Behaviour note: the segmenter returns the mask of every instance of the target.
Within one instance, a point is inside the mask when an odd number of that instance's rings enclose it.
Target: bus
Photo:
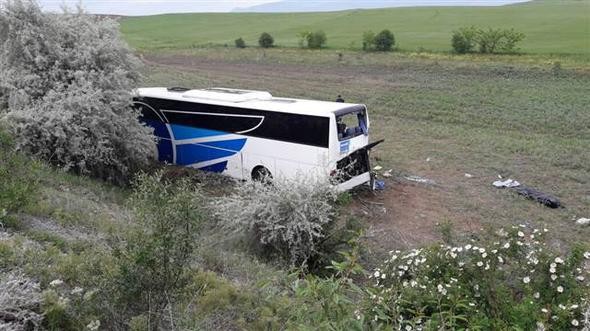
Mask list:
[[[273,97],[269,92],[224,88],[195,89],[154,87],[136,89],[133,99],[133,106],[140,111],[142,122],[153,128],[158,142],[158,157],[160,161],[224,174],[240,180],[254,180],[279,177],[291,178],[304,173],[331,176],[334,184],[340,192],[364,184],[372,185],[373,181],[370,169],[369,150],[380,142],[369,144],[369,132],[370,124],[366,106],[357,104]]]

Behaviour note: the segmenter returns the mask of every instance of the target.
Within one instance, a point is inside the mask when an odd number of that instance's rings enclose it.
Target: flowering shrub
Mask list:
[[[585,253],[579,248],[574,248],[568,256],[562,256],[552,253],[541,240],[545,231],[520,226],[509,232],[500,230],[491,244],[470,244],[454,247],[445,245],[424,249],[417,249],[407,252],[396,251],[370,276],[374,282],[374,287],[368,290],[371,296],[368,312],[375,325],[385,324],[404,330],[461,329],[506,329],[510,327],[526,330],[531,330],[541,327],[561,330],[580,326],[584,318],[584,307],[588,306],[590,297],[588,264],[590,257],[590,252]]]
[[[220,199],[213,206],[215,214],[221,222],[222,226],[234,232],[242,233],[246,231],[250,231],[255,239],[263,246],[290,259],[291,264],[305,263],[311,255],[315,253],[318,241],[325,236],[325,228],[331,222],[334,215],[333,203],[337,200],[337,193],[326,179],[301,175],[294,179],[285,179],[277,178],[272,180],[272,185],[264,181],[256,181],[239,184],[236,189],[234,194]]]
[[[59,15],[44,13],[33,0],[11,0],[0,5],[0,114],[4,113],[16,138],[16,147],[47,160],[59,167],[117,182],[125,182],[134,171],[149,164],[150,159],[155,153],[155,144],[150,130],[137,121],[139,113],[131,109],[131,91],[139,81],[138,69],[141,64],[121,39],[116,21],[78,12]]]

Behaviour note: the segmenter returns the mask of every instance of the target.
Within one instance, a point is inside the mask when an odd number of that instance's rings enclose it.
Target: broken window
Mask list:
[[[338,136],[339,140],[345,140],[361,135],[368,135],[368,130],[366,118],[366,112],[363,110],[357,110],[349,113],[338,115],[336,118]]]

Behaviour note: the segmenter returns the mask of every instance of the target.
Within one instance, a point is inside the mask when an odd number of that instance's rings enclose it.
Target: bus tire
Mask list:
[[[272,175],[271,173],[266,167],[262,166],[256,166],[252,171],[252,172],[251,176],[253,181],[268,181],[272,179]]]

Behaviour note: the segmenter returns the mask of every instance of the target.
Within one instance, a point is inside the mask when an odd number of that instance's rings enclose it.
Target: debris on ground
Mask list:
[[[471,178],[474,176],[472,174],[466,173],[463,175],[467,178]]]
[[[382,176],[387,178],[392,176],[392,169],[390,169],[382,173]]]
[[[518,181],[511,179],[504,180],[506,181],[498,180],[493,182],[492,185],[498,188],[512,188],[520,186],[520,184]]]
[[[581,218],[576,221],[576,224],[584,226],[586,226],[590,225],[590,218]]]
[[[561,207],[561,203],[559,199],[553,196],[533,188],[522,185],[517,181],[512,179],[508,179],[503,181],[501,180],[494,181],[492,185],[498,188],[510,188],[515,190],[518,194],[523,196],[529,199],[534,200],[548,207],[553,208],[557,208]]]
[[[374,167],[373,170],[378,171],[382,169],[383,168],[379,165],[378,165]]]
[[[561,207],[561,203],[559,199],[553,196],[532,188],[524,186],[521,186],[515,189],[517,193],[529,199],[534,200],[548,207],[553,208],[557,208]]]
[[[410,176],[405,176],[404,178],[409,181],[426,184],[431,185],[433,185],[437,183],[433,180],[425,178],[418,176],[412,175]]]
[[[384,190],[385,188],[385,182],[380,180],[375,180],[374,187],[375,190]]]

